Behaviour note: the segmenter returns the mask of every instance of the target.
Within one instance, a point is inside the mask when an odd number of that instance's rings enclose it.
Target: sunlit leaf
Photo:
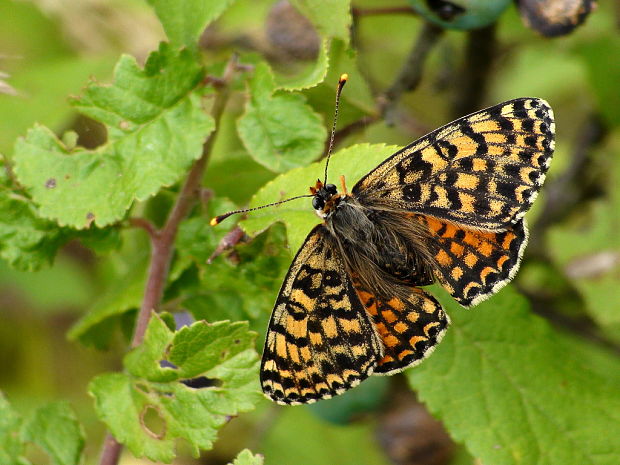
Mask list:
[[[449,298],[442,299],[452,320],[452,325],[433,355],[420,366],[407,371],[407,377],[419,396],[443,422],[451,436],[457,441],[464,443],[471,453],[485,463],[493,464],[588,465],[613,465],[620,454],[620,437],[610,432],[620,430],[620,362],[602,351],[594,364],[591,354],[592,350],[585,341],[559,333],[541,318],[532,314],[524,300],[508,287],[474,309],[465,310]],[[601,370],[603,358],[606,368]]]
[[[89,391],[94,398],[96,411],[117,439],[128,447],[134,455],[168,463],[175,455],[175,443],[178,438],[185,438],[196,455],[200,449],[210,449],[218,431],[233,415],[251,410],[260,398],[257,373],[258,361],[254,346],[255,334],[248,331],[246,323],[221,321],[216,323],[197,322],[174,333],[157,315],[153,315],[142,344],[125,357],[126,374],[116,373],[100,375],[92,381]],[[207,387],[195,389],[183,384],[183,380],[204,376]]]
[[[24,138],[16,142],[14,154],[15,172],[20,182],[27,187],[42,216],[76,228],[86,228],[92,223],[103,226],[120,220],[134,200],[143,200],[153,195],[163,186],[173,184],[185,173],[192,162],[201,155],[203,141],[214,128],[214,120],[203,111],[200,96],[193,92],[202,77],[203,71],[196,62],[195,56],[186,50],[176,53],[163,44],[159,51],[151,54],[143,69],[139,68],[134,59],[126,56],[121,58],[116,68],[114,84],[107,86],[92,83],[75,105],[82,112],[106,124],[109,140],[105,145],[93,151],[80,148],[68,150],[47,127],[34,126]]]
[[[300,94],[285,92],[274,93],[276,87],[273,75],[267,64],[262,63],[257,65],[249,85],[250,97],[246,105],[245,114],[238,120],[238,132],[249,153],[257,162],[274,171],[280,172],[304,165],[318,157],[323,152],[326,132],[319,116],[305,102],[305,98]]]
[[[239,453],[235,459],[230,465],[264,465],[264,460],[262,456],[258,454],[254,455],[250,450],[245,449]]]
[[[181,1],[173,0],[147,0],[149,4],[153,7],[165,30],[168,37],[173,45],[183,45],[190,46],[195,44],[206,27],[223,13],[235,0],[185,0]]]
[[[313,227],[320,222],[311,206],[311,199],[307,198],[289,202],[275,207],[263,209],[255,212],[251,212],[245,220],[241,222],[241,226],[248,234],[253,235],[264,230],[274,222],[281,221],[287,226],[287,237],[291,252],[295,253]],[[338,184],[338,176],[345,175],[347,185],[349,190],[364,175],[397,150],[396,146],[387,146],[383,144],[360,144],[342,150],[334,154],[331,158],[329,169],[329,181]],[[308,193],[309,186],[314,186],[317,179],[323,180],[324,166],[324,160],[305,167],[292,170],[279,176],[259,190],[252,199],[250,206],[257,206]]]
[[[304,15],[308,17],[318,30],[322,36],[338,38],[348,43],[349,39],[349,31],[351,27],[352,21],[350,10],[351,9],[350,0],[293,0],[292,2]]]

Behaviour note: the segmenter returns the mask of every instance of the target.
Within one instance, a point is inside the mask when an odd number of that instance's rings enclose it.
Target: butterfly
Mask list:
[[[276,300],[267,332],[259,376],[264,394],[276,403],[292,405],[310,403],[343,393],[371,375],[391,375],[417,364],[430,355],[449,326],[449,318],[437,300],[421,288],[437,281],[463,306],[470,307],[493,295],[516,275],[528,236],[524,217],[542,186],[554,149],[554,122],[552,109],[543,99],[519,98],[470,114],[433,131],[389,157],[347,191],[343,177],[340,193],[335,185],[318,181],[309,189],[313,208],[322,221],[310,231],[290,266]]]

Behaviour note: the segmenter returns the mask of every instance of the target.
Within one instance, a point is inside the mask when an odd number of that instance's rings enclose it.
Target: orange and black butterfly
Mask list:
[[[528,239],[524,215],[531,206],[545,178],[554,148],[554,123],[552,110],[544,100],[521,97],[466,116],[435,130],[394,154],[362,178],[348,193],[343,181],[340,193],[335,185],[319,181],[311,188],[312,206],[322,221],[310,232],[294,259],[278,295],[267,333],[260,373],[262,388],[267,397],[280,404],[304,404],[341,394],[373,374],[385,375],[397,373],[424,360],[442,339],[450,320],[436,299],[421,288],[437,281],[463,306],[469,307],[489,297],[514,277]],[[214,225],[227,216],[215,218]]]

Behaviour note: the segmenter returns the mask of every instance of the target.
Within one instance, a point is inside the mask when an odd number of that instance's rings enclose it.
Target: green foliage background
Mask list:
[[[452,107],[468,69],[464,57],[468,33],[447,30],[428,56],[418,88],[400,99],[387,126],[376,103],[393,82],[424,24],[420,17],[409,14],[351,16],[349,0],[291,1],[317,32],[301,39],[302,48],[316,49],[311,59],[292,59],[275,40],[274,2],[245,0],[7,1],[0,3],[0,114],[0,149],[5,167],[0,176],[0,463],[95,464],[107,430],[126,446],[121,463],[135,463],[134,455],[165,463],[281,464],[389,464],[400,447],[393,423],[406,422],[409,412],[432,422],[414,396],[441,422],[454,444],[425,423],[404,428],[407,448],[420,437],[430,437],[446,464],[511,464],[614,465],[620,463],[620,57],[619,12],[603,3],[582,26],[566,37],[545,40],[524,25],[513,5],[497,21],[497,49],[483,106],[524,95],[545,98],[554,108],[557,126],[556,154],[545,186],[528,218],[533,236],[516,282],[473,310],[462,309],[437,287],[432,288],[454,323],[430,360],[398,377],[371,379],[341,397],[306,407],[278,407],[261,398],[258,386],[258,357],[273,301],[292,256],[316,221],[307,199],[254,213],[240,223],[248,239],[211,261],[218,244],[235,225],[232,219],[215,229],[208,225],[210,217],[248,204],[254,206],[301,194],[323,171],[321,159],[331,122],[335,84],[341,72],[351,76],[342,97],[338,127],[356,127],[338,142],[329,173],[346,175],[349,186],[399,147],[454,118]],[[144,294],[151,248],[146,231],[132,226],[136,217],[162,228],[192,166],[203,154],[203,142],[214,133],[215,137],[197,201],[178,229],[159,314],[152,317],[142,345],[129,350],[135,322]],[[229,97],[220,121],[211,109],[222,92],[213,77],[221,79],[234,52],[240,65],[228,83]],[[179,382],[203,376],[210,387],[196,390]],[[386,6],[379,0],[353,1],[358,10]]]

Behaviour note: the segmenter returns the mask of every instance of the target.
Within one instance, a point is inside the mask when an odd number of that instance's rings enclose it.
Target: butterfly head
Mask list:
[[[229,217],[236,214],[250,212],[284,203],[301,198],[308,197],[313,197],[312,204],[318,216],[322,218],[327,218],[336,208],[342,199],[348,195],[343,176],[341,179],[343,189],[343,193],[339,194],[334,184],[327,184],[327,178],[329,161],[333,148],[337,116],[340,96],[342,89],[348,78],[348,74],[342,74],[339,80],[336,96],[335,112],[325,166],[325,182],[317,181],[314,187],[310,187],[310,195],[300,195],[286,199],[256,207],[232,211],[212,218],[210,222],[211,226],[216,226]]]
[[[343,197],[338,193],[336,185],[332,184],[324,184],[318,179],[314,187],[310,186],[310,192],[313,196],[312,205],[319,217],[325,218],[337,207]]]

